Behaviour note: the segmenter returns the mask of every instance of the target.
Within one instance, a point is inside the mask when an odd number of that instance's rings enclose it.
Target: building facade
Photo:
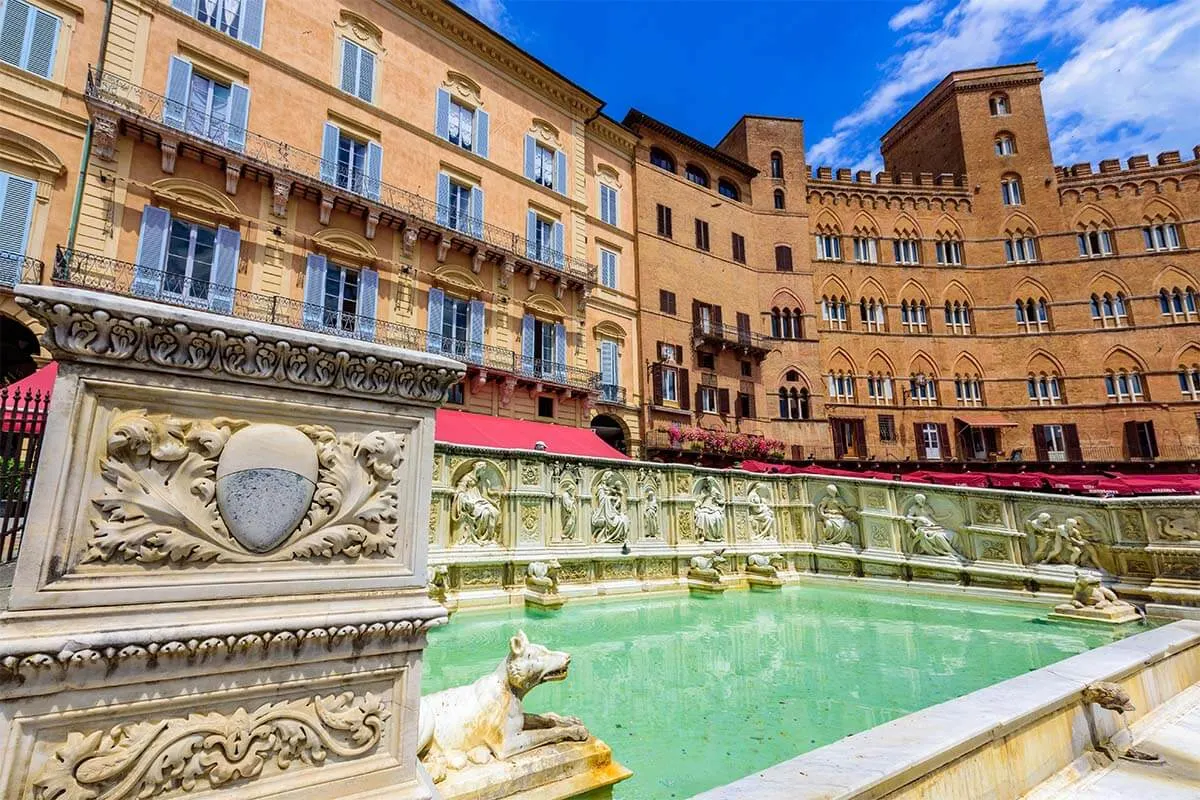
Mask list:
[[[471,412],[593,427],[631,452],[670,459],[692,449],[796,459],[1102,461],[1193,458],[1200,449],[1200,344],[1196,289],[1200,152],[1055,167],[1035,64],[953,72],[897,122],[881,140],[885,170],[875,175],[807,164],[800,119],[745,116],[713,147],[635,109],[621,123],[603,114],[603,102],[444,0],[359,0],[285,5],[271,0],[122,0],[78,6],[67,0],[10,0],[5,4],[0,89],[7,114],[0,124],[0,270],[5,380],[30,370],[37,331],[3,287],[34,274],[64,282],[454,356],[470,367],[452,402]]]

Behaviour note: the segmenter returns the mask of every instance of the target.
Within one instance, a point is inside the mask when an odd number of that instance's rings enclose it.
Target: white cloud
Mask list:
[[[937,6],[937,0],[924,0],[912,5],[904,7],[889,20],[889,28],[895,32],[912,26],[920,25],[928,20],[935,13]]]
[[[475,17],[496,31],[511,38],[513,33],[506,7],[503,0],[455,0],[456,4],[468,13]]]
[[[937,4],[931,0],[902,8],[888,23],[894,31],[906,30],[896,43],[905,49],[882,66],[886,74],[856,109],[836,121],[832,132],[809,151],[811,163],[867,163],[877,158],[878,135],[939,80],[953,70],[996,64],[1041,51],[1043,60],[1065,51],[1068,57],[1060,67],[1048,71],[1043,87],[1056,159],[1059,163],[1127,154],[1159,143],[1172,149],[1200,142],[1200,122],[1190,76],[1200,76],[1200,0],[1172,0],[1153,8],[1110,0],[957,0],[934,25]]]

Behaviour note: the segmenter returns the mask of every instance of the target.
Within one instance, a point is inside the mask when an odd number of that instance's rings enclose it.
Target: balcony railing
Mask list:
[[[44,263],[37,259],[15,253],[0,251],[0,288],[10,289],[18,283],[28,280],[26,276],[33,276],[38,282],[44,270]]]
[[[279,296],[254,293],[174,273],[143,268],[131,263],[89,253],[58,249],[51,278],[54,283],[220,313],[239,318],[448,356],[481,370],[598,393],[602,391],[599,373],[565,364],[530,358],[503,348],[456,339],[401,324],[341,312]],[[42,263],[29,258],[20,278],[23,283],[41,283]]]
[[[625,405],[627,396],[626,388],[618,385],[602,383],[599,386],[599,393],[598,402],[608,404],[621,405]]]
[[[697,342],[706,343],[714,343],[724,347],[731,347],[751,351],[765,353],[770,351],[771,347],[767,338],[762,335],[744,328],[715,323],[711,321],[698,320],[693,323],[693,337]]]
[[[324,186],[346,193],[346,203],[376,210],[386,217],[404,224],[411,220],[433,227],[517,261],[584,284],[596,284],[597,266],[466,214],[452,206],[440,203],[383,182],[370,180],[365,173],[245,129],[197,111],[110,73],[90,70],[84,95],[94,105],[158,136],[176,136],[203,151],[216,151],[229,163],[240,164],[274,180],[280,178],[308,185],[319,193]]]

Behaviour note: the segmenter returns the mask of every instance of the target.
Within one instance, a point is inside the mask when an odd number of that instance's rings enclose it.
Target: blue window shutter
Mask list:
[[[526,257],[532,259],[537,259],[536,238],[537,215],[533,210],[528,210],[527,215],[526,237],[527,241],[526,252]]]
[[[618,360],[618,347],[615,341],[603,340],[600,346],[600,370],[602,383],[608,386],[619,386],[619,377],[617,368]]]
[[[34,9],[34,17],[33,28],[29,45],[29,54],[27,64],[29,71],[46,78],[51,78],[53,71],[60,21],[58,17],[43,11]]]
[[[489,157],[489,128],[490,126],[488,113],[478,108],[475,113],[475,136],[474,151],[480,156],[485,159]]]
[[[444,173],[439,173],[437,180],[437,222],[440,226],[449,227],[449,221],[450,209],[449,205],[450,199],[450,181],[449,176]]]
[[[562,222],[554,222],[552,228],[552,246],[553,252],[552,257],[553,265],[558,268],[562,269],[565,263],[564,242],[564,226]]]
[[[23,263],[20,258],[26,254],[29,227],[36,188],[34,183],[25,179],[0,174],[0,286],[12,287],[21,280]]]
[[[564,195],[568,194],[568,179],[567,160],[565,152],[558,150],[555,155],[555,165],[554,188]]]
[[[472,187],[470,203],[471,223],[470,229],[471,235],[478,239],[483,239],[483,220],[484,198],[483,190],[479,187]]]
[[[197,0],[172,0],[172,5],[177,9],[194,17],[196,16],[197,10]]]
[[[555,379],[561,382],[565,382],[567,369],[567,345],[565,327],[564,323],[556,323],[554,326],[554,373]]]
[[[265,0],[243,0],[242,7],[241,37],[244,42],[256,48],[261,48],[264,19]]]
[[[165,264],[171,219],[168,211],[148,204],[143,211],[138,247],[135,261],[136,267],[133,283],[131,289],[135,296],[155,298],[159,296],[162,274]]]
[[[442,336],[444,305],[444,291],[437,288],[430,288],[428,294],[428,304],[427,308],[428,326],[427,345],[429,352],[438,353],[443,352],[442,341]]]
[[[436,96],[435,127],[435,134],[440,138],[447,139],[449,135],[449,121],[450,99],[449,93],[443,89],[438,89]]]
[[[376,337],[376,323],[379,288],[379,275],[376,270],[362,269],[359,274],[360,279],[359,286],[358,311],[359,319],[358,338],[370,341],[374,341]]]
[[[209,309],[217,313],[231,314],[233,310],[236,284],[237,267],[240,251],[240,233],[224,226],[220,226],[217,233],[214,258],[214,270],[209,295]]]
[[[367,182],[364,193],[372,200],[379,201],[381,197],[382,171],[383,148],[377,142],[367,142]]]
[[[472,363],[483,364],[483,347],[485,331],[485,312],[484,303],[479,300],[471,300],[468,305],[468,319],[469,337],[468,358]]]
[[[226,128],[227,134],[227,146],[239,152],[243,151],[245,146],[250,96],[250,89],[243,84],[235,83],[231,85],[229,123]]]
[[[327,268],[327,260],[325,256],[317,254],[310,254],[307,259],[304,295],[304,306],[302,316],[304,327],[310,330],[319,330],[323,327],[325,287]]]
[[[337,176],[337,168],[338,148],[340,132],[337,126],[329,122],[324,123],[321,156],[321,181],[328,184],[336,184]]]
[[[533,374],[535,353],[535,318],[528,314],[523,317],[522,324],[521,350],[522,360],[522,369],[525,374]]]
[[[343,92],[355,94],[358,83],[357,75],[359,62],[358,55],[359,48],[350,41],[342,39],[342,48],[340,87]]]
[[[373,102],[373,93],[375,81],[375,54],[364,48],[360,48],[359,57],[357,96],[364,101]]]
[[[532,135],[527,134],[525,137],[524,160],[524,174],[527,179],[534,180],[535,175],[534,166],[536,155],[536,143]]]
[[[23,60],[29,15],[34,12],[32,8],[22,0],[8,0],[3,5],[3,14],[0,18],[0,60],[19,67],[23,66]]]
[[[163,108],[163,123],[182,130],[186,120],[187,105],[192,75],[192,67],[191,62],[173,55],[170,60],[166,92],[166,101]]]

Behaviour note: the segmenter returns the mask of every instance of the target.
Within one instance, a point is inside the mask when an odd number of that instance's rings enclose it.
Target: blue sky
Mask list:
[[[1200,0],[759,0],[660,0],[457,0],[461,6],[606,102],[606,112],[620,119],[632,106],[713,144],[744,112],[804,118],[809,163],[879,170],[878,137],[915,101],[952,69],[1037,60],[1047,74],[1043,89],[1057,164],[1179,149],[1187,155],[1200,140]]]

